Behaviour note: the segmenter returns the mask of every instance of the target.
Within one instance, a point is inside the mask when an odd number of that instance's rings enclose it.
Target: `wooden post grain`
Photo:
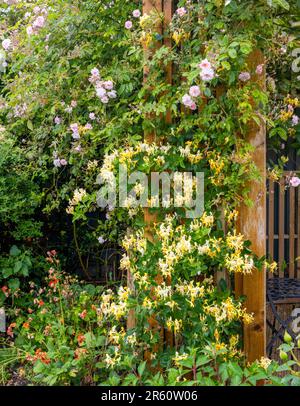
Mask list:
[[[252,155],[253,162],[255,163],[260,173],[261,177],[260,181],[253,181],[250,186],[250,198],[253,203],[252,207],[242,204],[240,208],[240,216],[239,225],[240,231],[252,244],[251,246],[254,253],[260,257],[266,255],[266,128],[262,118],[260,125],[253,123],[249,126],[248,139],[255,149]],[[235,280],[236,284],[236,291],[237,295],[246,295],[246,300],[245,305],[249,313],[253,313],[254,317],[254,321],[250,324],[244,326],[244,349],[247,360],[251,362],[265,355],[266,347],[266,322],[265,318],[266,298],[266,279],[265,270],[255,270],[249,275],[237,275]],[[251,54],[248,64],[252,72],[255,71],[256,66],[264,63],[264,57],[260,50],[256,50]],[[260,84],[263,89],[265,85],[265,75],[253,76],[252,80]]]

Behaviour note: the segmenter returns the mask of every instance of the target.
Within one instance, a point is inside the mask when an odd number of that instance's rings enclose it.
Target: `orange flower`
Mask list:
[[[84,356],[87,352],[87,349],[83,348],[77,348],[74,353],[74,359],[78,359],[77,360]]]
[[[77,337],[77,341],[79,345],[82,345],[85,341],[85,337],[81,332]]]
[[[13,338],[14,337],[13,328],[17,327],[16,326],[16,323],[12,323],[8,326],[7,331],[7,335]]]
[[[28,322],[24,322],[26,323],[23,323],[23,328],[25,329],[29,329],[30,325]]]
[[[37,349],[35,353],[35,357],[34,355],[33,360],[35,363],[38,360],[45,364],[48,364],[52,361],[49,358],[47,353],[42,351],[41,349]]]

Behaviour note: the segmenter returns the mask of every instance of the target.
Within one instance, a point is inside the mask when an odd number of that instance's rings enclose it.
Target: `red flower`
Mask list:
[[[43,300],[39,300],[38,305],[40,307],[41,307],[45,304]]]
[[[86,315],[87,315],[87,311],[85,310],[83,310],[79,315],[79,316],[81,319],[85,319]]]
[[[52,288],[56,286],[58,282],[59,282],[57,278],[52,278],[54,279],[51,279],[48,285]]]
[[[3,286],[1,289],[5,296],[8,297],[9,295],[9,290],[7,286]]]

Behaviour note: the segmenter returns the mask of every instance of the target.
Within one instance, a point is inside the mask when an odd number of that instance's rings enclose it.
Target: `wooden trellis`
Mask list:
[[[239,226],[240,230],[252,243],[252,250],[260,257],[266,255],[266,145],[266,129],[262,119],[260,126],[254,123],[249,127],[248,140],[255,148],[253,155],[253,160],[257,166],[261,174],[261,181],[253,182],[250,186],[250,197],[255,204],[251,207],[241,204],[240,211],[240,222]],[[248,360],[252,361],[265,355],[266,341],[266,336],[265,309],[266,301],[265,272],[256,270],[250,276],[238,275],[235,279],[235,291],[238,296],[246,296],[246,307],[249,312],[254,314],[254,322],[244,327],[244,349]],[[170,0],[143,0],[143,13],[149,14],[153,9],[164,14],[166,25],[171,20],[174,10],[174,1]],[[249,66],[255,69],[256,66],[264,62],[263,54],[257,50],[250,55],[249,62]],[[166,68],[166,79],[170,84],[172,81],[172,65]],[[145,133],[145,141],[156,142],[155,134]],[[150,225],[153,224],[153,218],[146,210],[145,215],[146,222]],[[261,75],[259,79],[254,77],[252,80],[260,80],[260,85],[264,87],[265,75]],[[128,326],[134,326],[134,316],[133,312],[130,316]],[[157,323],[153,319],[151,322],[153,328],[158,328]],[[164,45],[170,46],[170,40],[165,39]],[[146,67],[144,74],[145,80],[147,80],[148,71]],[[167,120],[171,122],[171,115],[167,113]],[[171,337],[167,338],[167,343],[171,344]],[[164,27],[158,27],[162,32]],[[131,282],[129,274],[129,284]]]

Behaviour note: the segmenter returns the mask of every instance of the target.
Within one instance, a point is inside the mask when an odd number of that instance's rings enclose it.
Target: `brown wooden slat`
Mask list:
[[[253,252],[260,257],[266,255],[266,152],[266,128],[263,118],[259,124],[252,123],[249,126],[248,139],[255,149],[252,155],[253,162],[259,170],[261,175],[261,181],[251,181],[249,197],[254,203],[253,207],[242,204],[240,210],[240,231],[245,237],[251,241]],[[254,321],[248,325],[244,324],[244,348],[247,361],[251,362],[264,356],[266,351],[266,276],[265,271],[254,270],[250,275],[242,275],[243,280],[241,285],[240,278],[236,278],[236,286],[243,288],[243,293],[246,297],[245,305],[248,312],[253,313],[254,317]],[[248,58],[248,63],[249,69],[255,71],[257,65],[265,63],[264,56],[260,50],[254,50]],[[262,89],[265,89],[265,72],[262,76],[253,75],[252,80],[260,85]]]
[[[299,279],[300,279],[300,192],[298,188],[297,193],[297,232],[298,236],[297,241],[297,254],[296,254],[299,259],[297,261],[297,265],[296,278]]]
[[[279,185],[279,204],[278,223],[279,227],[278,234],[279,238],[278,239],[278,261],[279,273],[279,277],[284,277],[283,260],[284,262],[284,208],[284,204],[285,188],[284,179],[281,179]]]
[[[271,179],[269,182],[269,229],[268,236],[269,254],[272,260],[273,260],[274,256],[274,183]],[[269,272],[268,277],[272,278],[273,277],[273,273]]]
[[[289,190],[290,195],[289,220],[289,277],[294,279],[295,275],[295,237],[294,239],[295,233],[295,188],[291,187]]]

